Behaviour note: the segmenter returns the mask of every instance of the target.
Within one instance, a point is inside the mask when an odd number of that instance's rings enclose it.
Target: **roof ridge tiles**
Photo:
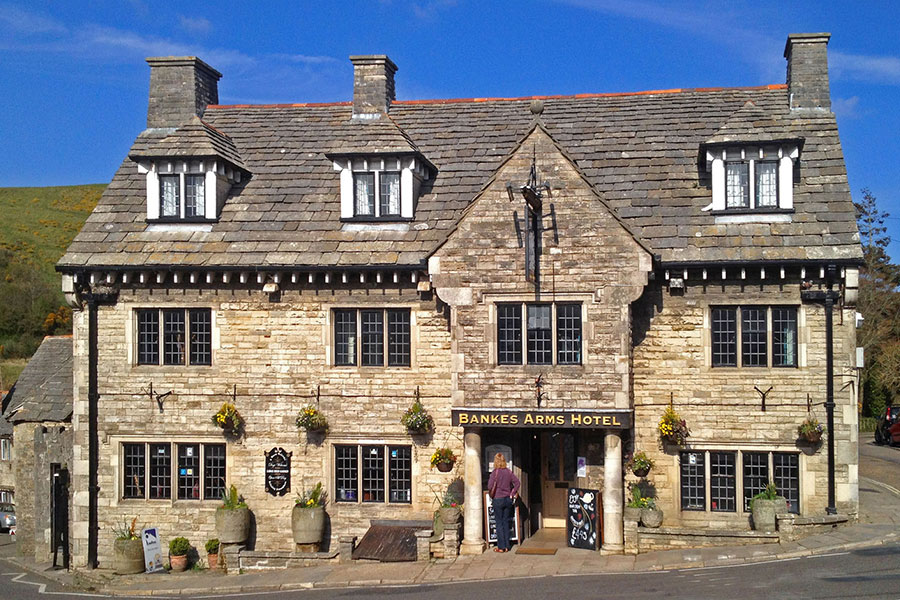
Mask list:
[[[787,84],[770,84],[758,86],[721,87],[679,88],[625,92],[595,93],[586,93],[563,95],[538,95],[515,97],[483,97],[440,99],[400,100],[392,101],[392,105],[443,104],[460,103],[477,103],[499,101],[515,101],[561,99],[576,99],[652,95],[663,94],[700,93],[732,91],[779,90],[787,89]],[[223,104],[207,105],[207,109],[260,108],[287,108],[351,106],[352,102],[305,103],[267,104],[237,104],[227,105]]]

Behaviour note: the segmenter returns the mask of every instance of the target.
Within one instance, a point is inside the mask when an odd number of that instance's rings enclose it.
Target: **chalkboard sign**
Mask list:
[[[496,520],[491,498],[486,490],[484,493],[484,501],[485,511],[484,509],[485,520],[486,538],[489,543],[497,543]],[[519,541],[520,519],[518,504],[514,507],[513,518],[510,527],[510,541]]]
[[[283,448],[277,447],[265,453],[265,487],[266,491],[274,496],[285,495],[290,489],[290,465],[292,453],[286,452]]]
[[[599,491],[595,490],[576,488],[568,488],[567,528],[567,543],[568,547],[596,550],[599,538]]]

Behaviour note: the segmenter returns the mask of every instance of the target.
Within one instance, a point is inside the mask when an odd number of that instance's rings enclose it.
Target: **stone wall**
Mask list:
[[[14,426],[13,438],[16,451],[14,457],[14,468],[16,480],[17,528],[16,542],[18,555],[26,557],[33,557],[35,549],[35,523],[33,509],[35,504],[34,473],[34,440],[35,430],[40,426],[34,423],[22,423]]]
[[[784,281],[749,282],[733,281],[688,284],[682,295],[670,294],[661,283],[651,286],[636,306],[634,352],[635,448],[646,451],[657,462],[649,477],[656,489],[665,517],[664,526],[749,528],[749,515],[743,512],[740,498],[737,512],[716,512],[704,511],[680,511],[679,448],[660,444],[656,426],[670,400],[690,428],[689,449],[797,452],[800,457],[800,506],[803,515],[823,514],[827,500],[827,439],[817,446],[798,441],[797,427],[807,415],[807,395],[812,402],[812,415],[825,424],[825,318],[822,304],[801,303],[799,279],[791,278]],[[798,307],[798,368],[711,368],[709,306],[787,305]],[[855,344],[855,312],[852,308],[834,308],[834,337],[836,480],[836,509],[851,516],[858,514],[858,483],[856,374],[852,360]],[[771,387],[763,412],[760,394],[753,387],[764,391]]]
[[[328,289],[286,286],[276,301],[260,291],[238,286],[227,289],[187,289],[123,290],[116,305],[99,308],[100,476],[100,561],[108,564],[112,538],[111,525],[138,516],[140,525],[158,527],[164,542],[183,534],[198,548],[214,535],[214,512],[220,501],[159,501],[122,499],[120,451],[122,441],[224,442],[223,432],[212,423],[212,416],[224,401],[230,401],[236,385],[236,406],[246,421],[244,438],[227,442],[227,477],[245,497],[255,517],[250,547],[268,550],[292,550],[290,512],[297,491],[322,480],[333,501],[334,472],[332,445],[365,442],[411,445],[413,453],[412,504],[328,502],[331,541],[344,534],[363,535],[371,518],[431,518],[435,491],[441,491],[459,472],[443,474],[430,468],[430,455],[437,446],[449,445],[461,456],[461,440],[449,432],[449,337],[447,319],[428,293],[387,285],[349,287],[338,284]],[[331,311],[332,307],[410,307],[412,315],[412,366],[388,368],[331,367]],[[139,366],[134,364],[134,307],[210,307],[214,313],[213,366]],[[87,516],[87,387],[86,316],[83,310],[75,316],[76,389],[75,420],[80,424],[76,440],[76,566],[86,561]],[[290,494],[276,498],[264,492],[264,453],[276,446],[292,452],[292,486]],[[435,417],[436,433],[428,436],[409,436],[399,419],[414,401],[417,386],[424,406]],[[294,420],[302,407],[315,401],[318,392],[320,408],[329,420],[330,430],[324,438],[297,431]],[[162,413],[147,392],[151,383],[156,394],[172,392],[164,401]]]

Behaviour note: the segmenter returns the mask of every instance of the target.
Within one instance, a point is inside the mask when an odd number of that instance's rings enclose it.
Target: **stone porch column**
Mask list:
[[[483,504],[481,456],[482,450],[480,428],[466,428],[464,432],[464,483],[465,487],[464,498],[464,537],[460,549],[460,554],[480,554],[484,552],[485,542],[482,536],[483,528]]]
[[[603,526],[602,553],[621,554],[624,550],[623,511],[623,500],[622,443],[620,434],[614,431],[607,430],[604,437],[604,485],[602,494],[603,510]]]

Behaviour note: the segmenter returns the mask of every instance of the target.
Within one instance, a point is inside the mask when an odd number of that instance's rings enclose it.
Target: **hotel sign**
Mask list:
[[[515,409],[454,408],[451,413],[453,426],[541,428],[583,428],[630,429],[632,422],[632,410],[624,410],[569,409],[563,410]]]

